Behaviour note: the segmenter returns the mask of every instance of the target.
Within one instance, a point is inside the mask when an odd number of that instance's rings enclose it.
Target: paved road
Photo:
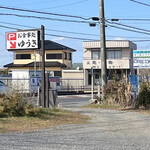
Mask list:
[[[58,96],[58,100],[61,107],[69,109],[67,108],[72,108],[70,109],[75,108],[76,108],[87,105],[88,103],[89,105],[89,101],[91,98],[89,94],[85,94],[87,95],[70,95]]]
[[[40,130],[38,131],[23,133],[9,133],[0,135],[0,150],[150,150],[150,116],[142,114],[131,112],[125,112],[113,110],[95,109],[84,109],[78,108],[79,104],[74,103],[68,101],[71,97],[66,98],[66,104],[64,98],[65,97],[61,97],[62,106],[75,111],[79,112],[83,114],[88,115],[92,118],[87,124],[77,125],[66,125],[60,126],[53,128]],[[82,103],[86,103],[86,99],[84,96]],[[78,97],[77,100],[82,99],[82,97]],[[88,96],[87,99],[88,101]]]

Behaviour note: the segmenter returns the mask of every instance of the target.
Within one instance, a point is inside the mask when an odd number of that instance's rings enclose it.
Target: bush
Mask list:
[[[38,110],[38,109],[35,108],[32,104],[28,104],[28,102],[24,99],[23,98],[21,94],[19,93],[14,93],[10,95],[6,95],[1,99],[0,104],[0,117],[11,117],[28,116],[35,116],[37,114]]]
[[[115,81],[117,80],[110,82],[105,86],[104,91],[104,95],[105,95],[103,100],[102,101],[103,104],[114,105],[126,107],[132,106],[133,105],[132,94],[132,88],[130,84],[127,84],[123,82],[119,81]]]
[[[135,100],[136,102],[136,108],[138,108],[140,106],[144,106],[145,108],[149,108],[150,104],[150,90],[147,84],[145,83],[143,83],[142,85],[141,83],[140,90],[139,94]]]

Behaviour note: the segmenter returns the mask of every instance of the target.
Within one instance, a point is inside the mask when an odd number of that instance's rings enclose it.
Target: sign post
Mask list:
[[[45,85],[45,50],[44,39],[45,35],[44,31],[44,27],[45,26],[41,25],[41,43],[42,57],[42,73],[41,88],[41,92],[42,106],[45,107],[46,107],[45,91],[46,87],[45,89],[46,86]]]

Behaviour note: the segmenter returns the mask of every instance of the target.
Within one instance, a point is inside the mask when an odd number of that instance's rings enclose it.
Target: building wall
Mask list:
[[[128,41],[107,41],[106,43],[106,47],[109,48],[121,48],[122,50],[122,58],[120,59],[108,59],[107,62],[107,68],[116,69],[122,68],[123,69],[128,69],[132,68],[132,67],[131,63],[133,58],[131,54],[133,53],[133,49],[136,49],[136,45],[135,44]],[[85,42],[83,43],[84,49],[84,53],[83,68],[87,68],[88,69],[92,67],[93,66],[98,69],[101,69],[101,61],[100,59],[96,60],[92,60],[91,57],[91,49],[94,48],[100,48],[100,42]]]
[[[62,70],[62,74],[61,85],[61,90],[64,91],[62,90],[67,91],[71,90],[74,91],[80,91],[83,86],[84,86],[84,75],[83,70]]]
[[[121,59],[108,59],[106,60],[107,64],[107,68],[109,73],[116,71],[119,77],[122,73],[128,75],[129,73],[134,74],[133,63],[133,50],[136,50],[137,48],[136,44],[133,43],[129,41],[106,41],[106,48],[111,49],[115,48],[123,50],[122,51],[122,55]],[[91,41],[89,42],[83,42],[84,54],[83,66],[84,70],[84,85],[86,86],[90,85],[91,76],[90,71],[90,70],[92,66],[95,71],[94,74],[94,83],[98,82],[96,81],[101,81],[101,59],[95,59],[97,60],[92,59],[92,55],[91,50],[94,48],[100,49],[100,45],[101,45],[99,41]],[[98,77],[99,75],[99,79]]]
[[[23,51],[15,51],[14,54],[14,64],[26,64],[30,63],[34,61],[34,51],[27,51],[21,50]],[[15,55],[18,54],[31,54],[31,59],[15,59]]]
[[[12,88],[21,92],[24,92],[29,93],[30,89],[29,74],[29,70],[27,69],[23,69],[17,70],[19,69],[13,69],[12,72]]]
[[[14,64],[27,64],[33,62],[41,62],[42,60],[41,56],[40,55],[40,51],[37,50],[33,51],[35,50],[30,51],[26,51],[22,50],[23,51],[15,51],[14,54]],[[72,66],[72,60],[65,59],[65,52],[67,53],[67,57],[68,57],[70,52],[72,55],[72,52],[68,50],[69,51],[65,50],[67,51],[59,50],[46,50],[45,53],[45,62],[52,62],[56,61],[66,65],[68,67],[66,68],[71,68]],[[62,54],[62,59],[46,59],[46,54]],[[31,59],[15,59],[15,55],[18,54],[31,54]]]
[[[117,40],[119,41],[106,41],[106,47],[109,48],[115,47],[118,48],[123,47],[127,47],[131,46],[130,43],[130,41],[121,41]],[[87,42],[83,42],[83,46],[85,49],[92,48],[100,48],[101,46],[101,45],[100,41],[89,41]],[[131,44],[135,46],[134,42],[133,44],[132,42]]]
[[[62,70],[62,78],[65,79],[74,79],[72,78],[77,79],[83,79],[84,76],[83,71],[84,70]]]

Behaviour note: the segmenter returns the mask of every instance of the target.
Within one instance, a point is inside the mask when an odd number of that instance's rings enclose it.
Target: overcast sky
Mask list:
[[[6,45],[5,36],[6,32],[16,31],[16,29],[25,29],[40,28],[43,24],[45,27],[45,33],[50,35],[46,35],[45,40],[52,40],[61,44],[63,44],[77,50],[73,55],[73,62],[82,62],[83,58],[83,50],[82,45],[83,41],[94,40],[100,40],[100,28],[98,24],[96,27],[90,27],[88,22],[93,21],[90,18],[94,16],[99,17],[99,0],[31,0],[27,0],[23,1],[19,0],[0,0],[0,69],[4,65],[13,62],[13,57],[12,53],[6,50]],[[108,22],[105,23],[107,24],[106,31],[106,40],[128,40],[132,41],[136,43],[139,49],[150,49],[150,41],[146,41],[150,39],[150,0],[104,0],[105,4],[105,17]],[[51,13],[46,15],[46,14],[14,10],[5,8],[15,8],[23,10],[33,10],[39,12],[47,12]],[[116,24],[112,24],[110,19],[114,18],[121,19],[117,22],[113,22]],[[81,40],[75,38],[80,38],[84,40]],[[60,16],[61,13],[65,16]],[[34,18],[39,17],[41,18]]]

